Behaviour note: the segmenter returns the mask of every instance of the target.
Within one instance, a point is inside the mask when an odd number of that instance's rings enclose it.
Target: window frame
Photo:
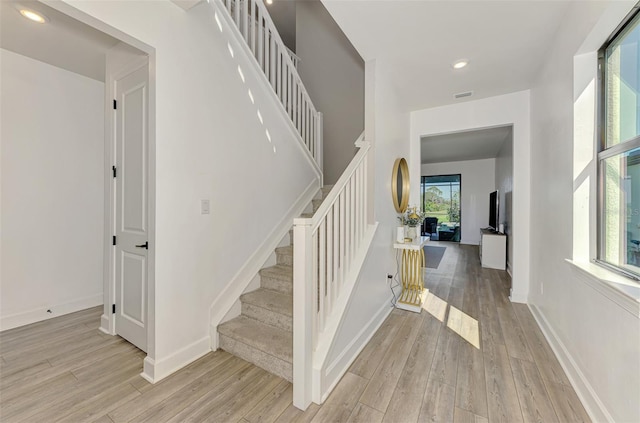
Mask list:
[[[596,161],[597,169],[597,205],[596,257],[592,260],[597,264],[640,283],[640,270],[636,273],[629,269],[618,266],[603,260],[605,238],[603,221],[604,215],[604,193],[605,179],[603,162],[607,159],[635,149],[640,147],[640,134],[610,147],[606,147],[606,131],[607,127],[606,116],[606,84],[607,78],[606,51],[609,46],[616,41],[622,33],[640,13],[640,3],[638,2],[616,28],[598,51],[597,64],[598,64],[597,75],[596,127],[597,149]]]

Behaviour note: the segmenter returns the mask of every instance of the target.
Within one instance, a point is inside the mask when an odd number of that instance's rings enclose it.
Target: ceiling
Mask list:
[[[455,133],[421,137],[421,164],[423,164],[495,158],[498,154],[505,142],[512,142],[512,126],[496,127]]]
[[[105,80],[105,52],[120,42],[114,38],[36,1],[0,0],[0,47],[31,58],[101,81]],[[22,17],[16,5],[20,5],[42,13],[50,20],[45,25],[32,22]]]
[[[479,0],[467,1],[443,0],[322,0],[325,6],[364,59],[377,59],[394,79],[401,104],[409,111],[483,98],[529,89],[570,4],[576,2],[569,0],[522,0],[492,1]],[[458,59],[469,59],[469,65],[461,70],[454,70],[450,65]],[[473,96],[455,100],[452,95],[473,90]]]

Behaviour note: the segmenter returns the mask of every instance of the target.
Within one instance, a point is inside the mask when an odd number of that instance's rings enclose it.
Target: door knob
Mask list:
[[[137,248],[143,248],[148,249],[148,241],[144,243],[145,244],[136,245]]]

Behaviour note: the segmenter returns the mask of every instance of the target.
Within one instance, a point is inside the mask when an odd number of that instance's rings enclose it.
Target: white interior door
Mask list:
[[[116,299],[115,312],[115,327],[118,334],[146,352],[147,344],[147,309],[148,217],[148,94],[148,63],[116,81],[115,126],[116,131],[115,198],[116,234],[115,269]]]

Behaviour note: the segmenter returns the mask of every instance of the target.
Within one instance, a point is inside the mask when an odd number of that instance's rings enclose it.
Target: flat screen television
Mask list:
[[[499,194],[497,190],[491,193],[490,192],[489,207],[489,227],[494,230],[498,231],[499,217]]]

